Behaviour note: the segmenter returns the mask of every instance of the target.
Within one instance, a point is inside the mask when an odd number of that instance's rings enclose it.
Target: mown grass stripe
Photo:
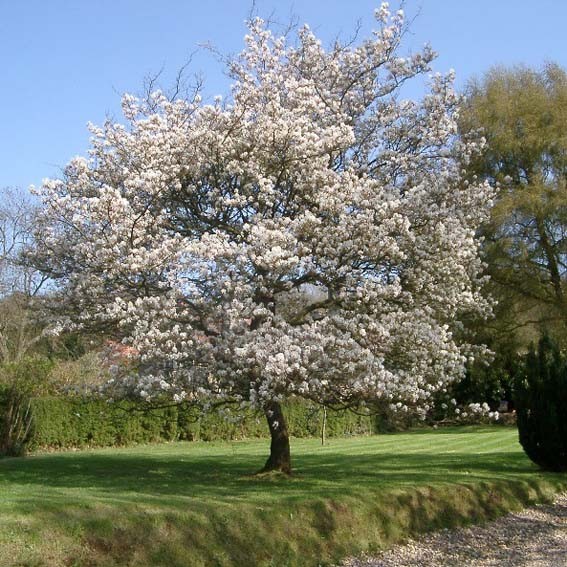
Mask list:
[[[261,466],[267,451],[267,440],[242,441],[230,443],[182,443],[37,455],[28,458],[0,460],[0,565],[137,565],[306,566],[335,561],[348,554],[377,549],[424,530],[481,521],[522,505],[550,497],[554,491],[567,488],[567,475],[542,474],[523,454],[513,427],[470,427],[418,431],[389,435],[349,438],[333,438],[323,447],[318,439],[294,439],[291,443],[296,474],[291,479],[272,474],[261,478],[250,474]]]

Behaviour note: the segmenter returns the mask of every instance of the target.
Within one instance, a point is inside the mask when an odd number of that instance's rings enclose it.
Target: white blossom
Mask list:
[[[480,294],[482,267],[475,230],[486,217],[493,191],[485,184],[463,182],[461,166],[477,148],[456,138],[458,98],[452,87],[453,76],[431,75],[429,93],[420,101],[402,100],[398,85],[429,72],[434,53],[429,47],[401,58],[398,47],[404,30],[403,12],[392,15],[385,4],[375,13],[380,27],[371,38],[351,46],[335,45],[327,51],[307,26],[300,29],[296,43],[273,35],[260,18],[250,21],[245,50],[229,65],[233,83],[230,95],[207,105],[198,98],[170,101],[158,91],[148,104],[128,94],[122,99],[126,125],[108,121],[101,127],[90,126],[93,138],[89,156],[72,159],[62,180],[46,180],[40,190],[48,228],[41,234],[39,255],[45,270],[58,281],[61,297],[77,326],[101,325],[137,353],[138,366],[122,380],[145,398],[166,393],[177,401],[205,396],[256,405],[290,396],[342,403],[383,398],[402,411],[427,402],[431,395],[462,375],[468,352],[454,337],[454,322],[464,315],[488,316],[491,303]]]

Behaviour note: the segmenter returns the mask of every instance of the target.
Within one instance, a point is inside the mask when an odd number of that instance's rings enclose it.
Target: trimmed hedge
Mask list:
[[[27,444],[28,449],[119,446],[153,442],[181,440],[200,440],[204,441],[229,440],[269,436],[265,416],[250,411],[245,413],[244,418],[235,422],[215,413],[198,416],[194,410],[183,405],[151,410],[142,410],[133,402],[110,403],[103,401],[72,398],[43,398],[32,399],[33,428]],[[285,403],[284,408],[290,434],[295,437],[320,436],[324,410],[318,406],[302,401]],[[376,433],[378,423],[376,418],[357,415],[348,411],[339,412],[327,410],[326,436],[339,436]]]

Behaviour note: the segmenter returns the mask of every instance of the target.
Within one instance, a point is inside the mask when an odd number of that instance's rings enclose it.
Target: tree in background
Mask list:
[[[45,281],[45,276],[21,262],[20,255],[23,249],[32,243],[37,207],[26,193],[15,189],[3,188],[0,192],[0,454],[18,455],[22,453],[32,422],[30,410],[30,396],[42,389],[45,385],[50,364],[46,359],[37,356],[38,346],[42,339],[42,325],[33,304],[34,298]]]
[[[42,327],[41,318],[36,310],[35,299],[46,282],[46,276],[23,261],[22,252],[32,245],[38,221],[38,203],[34,202],[29,194],[17,189],[3,188],[0,192],[0,364],[18,362],[33,352],[41,338]]]
[[[37,318],[33,314],[31,305],[34,298],[42,288],[46,280],[45,276],[22,261],[21,254],[24,249],[30,246],[33,240],[33,232],[36,227],[38,208],[29,195],[20,190],[8,188],[0,189],[0,364],[4,362],[17,362],[27,355],[33,349],[40,337]]]
[[[35,262],[58,284],[58,299],[72,325],[103,329],[129,346],[139,359],[138,372],[118,383],[123,389],[132,386],[145,399],[169,396],[175,401],[201,399],[263,409],[273,440],[264,470],[291,471],[289,440],[280,401],[295,396],[344,407],[382,398],[393,407],[427,406],[433,393],[461,376],[469,351],[452,333],[456,320],[465,315],[487,316],[491,307],[479,292],[481,265],[475,231],[486,216],[492,191],[486,183],[462,183],[461,166],[478,148],[457,139],[456,111],[459,99],[452,89],[452,76],[433,75],[428,93],[419,103],[400,99],[400,87],[408,81],[429,71],[434,55],[429,48],[406,57],[399,54],[405,26],[402,12],[391,15],[385,3],[375,14],[381,27],[367,40],[325,49],[306,25],[294,41],[275,36],[259,18],[250,22],[244,51],[228,66],[233,82],[231,96],[204,105],[197,93],[189,100],[169,99],[157,91],[148,104],[128,95],[122,99],[127,126],[111,122],[93,130],[94,140],[89,157],[72,159],[62,180],[47,181],[40,190],[48,226],[40,238]]]
[[[489,223],[483,227],[484,250],[491,280],[491,292],[500,300],[494,329],[501,337],[506,335],[524,347],[538,337],[542,328],[548,329],[563,340],[567,339],[566,282],[567,254],[567,74],[559,66],[549,64],[540,71],[521,67],[493,69],[482,78],[469,84],[466,94],[466,103],[461,113],[460,128],[464,135],[480,131],[487,141],[486,152],[473,158],[470,172],[501,186]]]

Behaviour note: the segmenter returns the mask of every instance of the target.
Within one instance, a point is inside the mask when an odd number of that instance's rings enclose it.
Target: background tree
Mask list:
[[[507,335],[525,346],[538,337],[543,327],[566,340],[567,311],[565,307],[567,255],[567,74],[557,65],[549,64],[539,71],[521,67],[492,69],[482,79],[471,82],[466,92],[466,103],[461,111],[460,128],[463,134],[480,131],[487,140],[487,151],[473,159],[469,172],[495,183],[499,183],[501,188],[488,224],[483,227],[483,234],[486,239],[484,247],[491,281],[491,292],[498,297],[500,305],[497,310],[496,329],[501,336]]]
[[[0,192],[0,364],[18,362],[33,352],[42,336],[42,329],[45,322],[41,320],[38,297],[46,282],[46,276],[24,261],[23,251],[33,245],[34,233],[38,227],[38,203],[27,193],[21,190],[12,188],[2,188]]]
[[[16,189],[5,188],[0,191],[0,454],[18,455],[22,452],[31,427],[30,396],[45,386],[49,362],[36,354],[42,338],[42,325],[34,306],[34,298],[45,281],[45,276],[23,263],[20,256],[24,248],[32,243],[37,207],[26,193]]]
[[[16,293],[33,296],[37,294],[45,282],[45,276],[22,261],[21,252],[32,243],[34,230],[38,221],[38,205],[28,193],[16,188],[5,187],[0,190],[0,298],[4,298]]]
[[[136,373],[118,382],[123,388],[131,384],[144,399],[168,395],[176,401],[197,399],[263,408],[272,435],[271,452],[263,470],[291,471],[289,440],[280,400],[296,396],[343,407],[381,398],[395,407],[427,406],[432,394],[461,376],[469,349],[453,337],[454,322],[464,314],[485,316],[491,308],[479,292],[481,266],[475,232],[486,213],[491,191],[487,184],[461,183],[461,165],[477,147],[457,140],[456,109],[459,100],[452,88],[452,76],[435,75],[422,102],[401,100],[399,89],[406,81],[428,72],[435,54],[429,49],[401,57],[400,47],[405,27],[402,12],[391,15],[385,3],[375,14],[380,26],[370,39],[325,49],[306,25],[294,41],[274,36],[261,19],[250,21],[245,50],[228,65],[233,84],[230,96],[204,105],[197,94],[189,100],[172,100],[155,92],[149,104],[126,95],[122,103],[128,126],[107,122],[103,128],[92,127],[94,139],[89,158],[76,158],[66,167],[64,179],[48,181],[40,190],[48,226],[41,236],[35,262],[59,285],[59,301],[73,325],[100,329],[131,346],[139,361]]]

